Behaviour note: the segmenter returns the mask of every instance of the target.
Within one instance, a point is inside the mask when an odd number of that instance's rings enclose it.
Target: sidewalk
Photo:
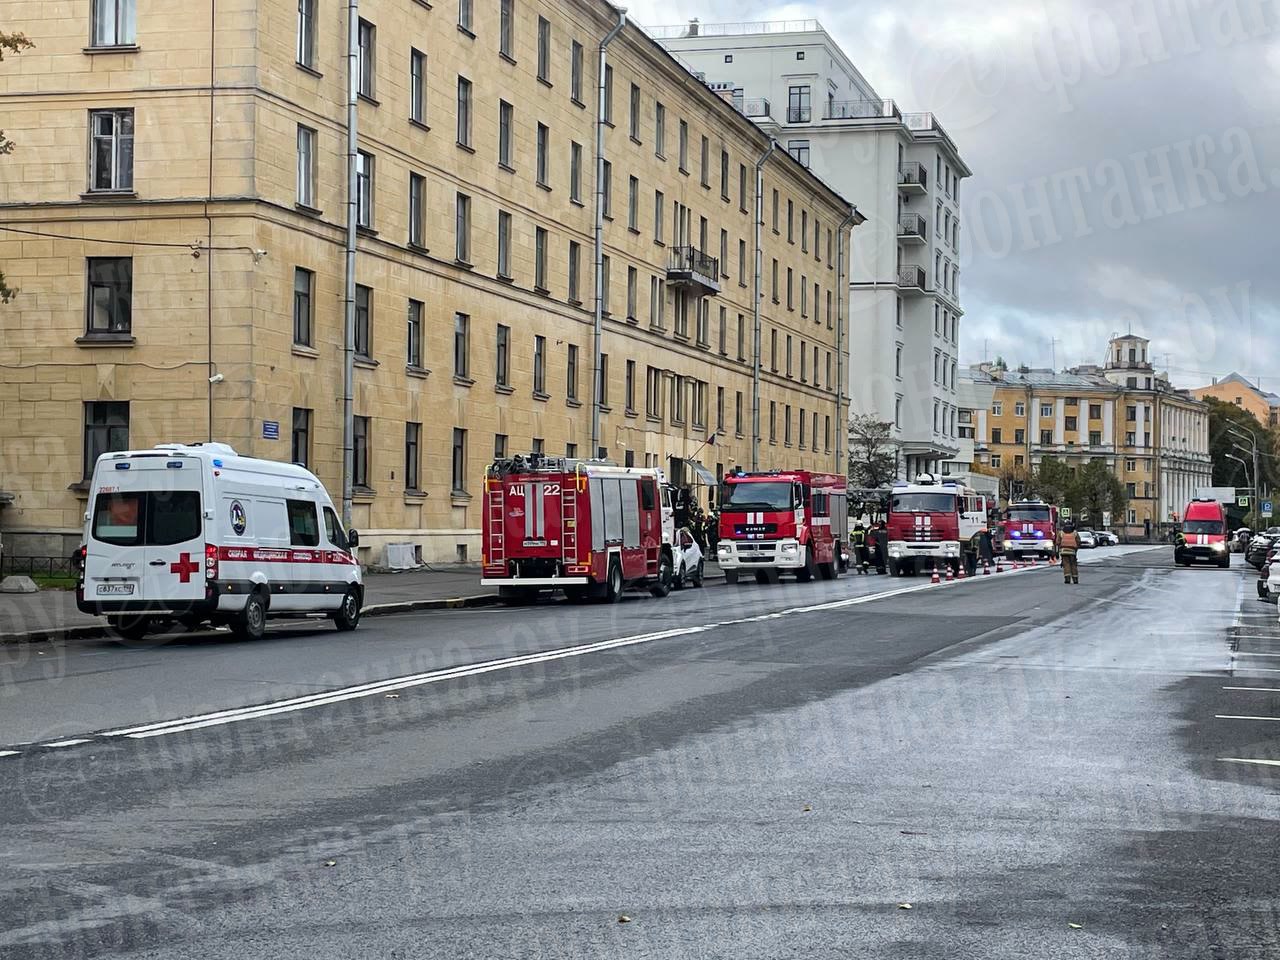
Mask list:
[[[394,573],[366,573],[364,580],[366,593],[363,614],[368,616],[443,608],[488,606],[498,603],[497,589],[480,586],[480,567],[476,565],[444,565],[439,567]],[[74,591],[45,589],[35,594],[0,594],[0,644],[55,639],[74,639],[101,636],[107,631],[105,618],[84,615],[77,610]],[[723,578],[715,563],[708,563],[705,576],[709,579]]]

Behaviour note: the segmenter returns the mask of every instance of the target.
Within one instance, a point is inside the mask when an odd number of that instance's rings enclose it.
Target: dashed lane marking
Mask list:
[[[1263,688],[1240,686],[1224,686],[1222,689],[1230,691],[1255,692],[1267,692],[1280,693],[1280,688]]]
[[[91,738],[76,738],[46,743],[44,746],[48,748],[62,748],[75,746],[90,742]]]
[[[1245,715],[1215,715],[1216,719],[1240,720],[1255,721],[1261,721],[1280,722],[1280,717],[1249,716]]]
[[[1218,762],[1224,762],[1251,765],[1258,765],[1280,767],[1280,760],[1255,759],[1243,758],[1218,758]]]
[[[0,750],[0,758],[20,755],[20,751],[12,750]]]

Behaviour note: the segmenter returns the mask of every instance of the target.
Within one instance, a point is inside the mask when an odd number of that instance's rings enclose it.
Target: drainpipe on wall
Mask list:
[[[343,437],[342,510],[344,526],[350,530],[352,523],[354,452],[354,415],[353,411],[356,262],[356,247],[358,208],[357,185],[358,115],[358,0],[348,0],[347,105],[347,193],[344,294]]]
[[[598,457],[601,430],[603,286],[603,223],[604,129],[605,125],[607,48],[626,24],[626,8],[617,8],[618,21],[600,43],[598,60],[595,156],[594,279],[595,293],[593,335],[593,354],[591,444],[589,458]]]
[[[761,240],[764,207],[763,194],[763,167],[777,148],[777,140],[771,139],[767,150],[756,163],[755,172],[756,211],[754,235],[755,252],[754,275],[753,320],[752,433],[751,463],[753,472],[759,470],[760,416],[761,326],[761,308],[763,262]]]
[[[840,222],[837,234],[836,321],[837,340],[836,345],[836,425],[835,472],[842,476],[848,476],[848,464],[844,459],[842,438],[848,434],[848,419],[840,414],[844,406],[844,370],[843,366],[844,338],[844,301],[847,294],[844,281],[844,270],[846,262],[845,241],[845,230],[866,221],[855,207],[851,205],[849,214]]]

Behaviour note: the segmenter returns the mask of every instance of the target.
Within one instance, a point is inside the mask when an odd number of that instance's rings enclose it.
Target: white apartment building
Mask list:
[[[660,43],[775,138],[780,145],[854,203],[867,220],[852,242],[850,273],[850,409],[894,422],[902,476],[938,471],[960,453],[957,397],[959,340],[960,182],[971,174],[952,140],[931,113],[903,113],[892,100],[882,98],[816,20],[724,24],[699,22],[646,28]],[[765,230],[771,227],[771,211],[764,211]]]

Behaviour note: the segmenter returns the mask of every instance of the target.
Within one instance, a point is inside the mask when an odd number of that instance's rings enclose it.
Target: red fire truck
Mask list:
[[[781,572],[794,573],[801,583],[820,575],[825,579],[838,578],[843,564],[843,545],[847,535],[847,481],[845,477],[801,471],[777,471],[765,473],[741,473],[725,476],[721,507],[717,558],[729,584],[736,583],[741,572],[753,572],[758,583],[776,580]]]
[[[914,483],[896,483],[890,492],[888,518],[888,568],[891,575],[917,573],[924,569],[949,566],[958,573],[962,562],[970,575],[976,571],[980,535],[988,526],[990,504],[985,497],[958,483],[940,483],[932,475],[924,474]]]
[[[626,586],[644,586],[659,598],[670,593],[673,575],[673,517],[669,492],[658,469],[618,467],[607,462],[545,457],[535,454],[498,460],[487,469],[484,492],[482,585],[496,586],[505,602],[530,601],[539,591],[560,588],[572,602],[593,598],[616,602]]]
[[[1021,557],[1033,555],[1046,559],[1057,555],[1056,536],[1058,525],[1058,512],[1056,507],[1038,499],[1030,499],[1010,503],[1003,520],[1003,549],[1006,556]]]

